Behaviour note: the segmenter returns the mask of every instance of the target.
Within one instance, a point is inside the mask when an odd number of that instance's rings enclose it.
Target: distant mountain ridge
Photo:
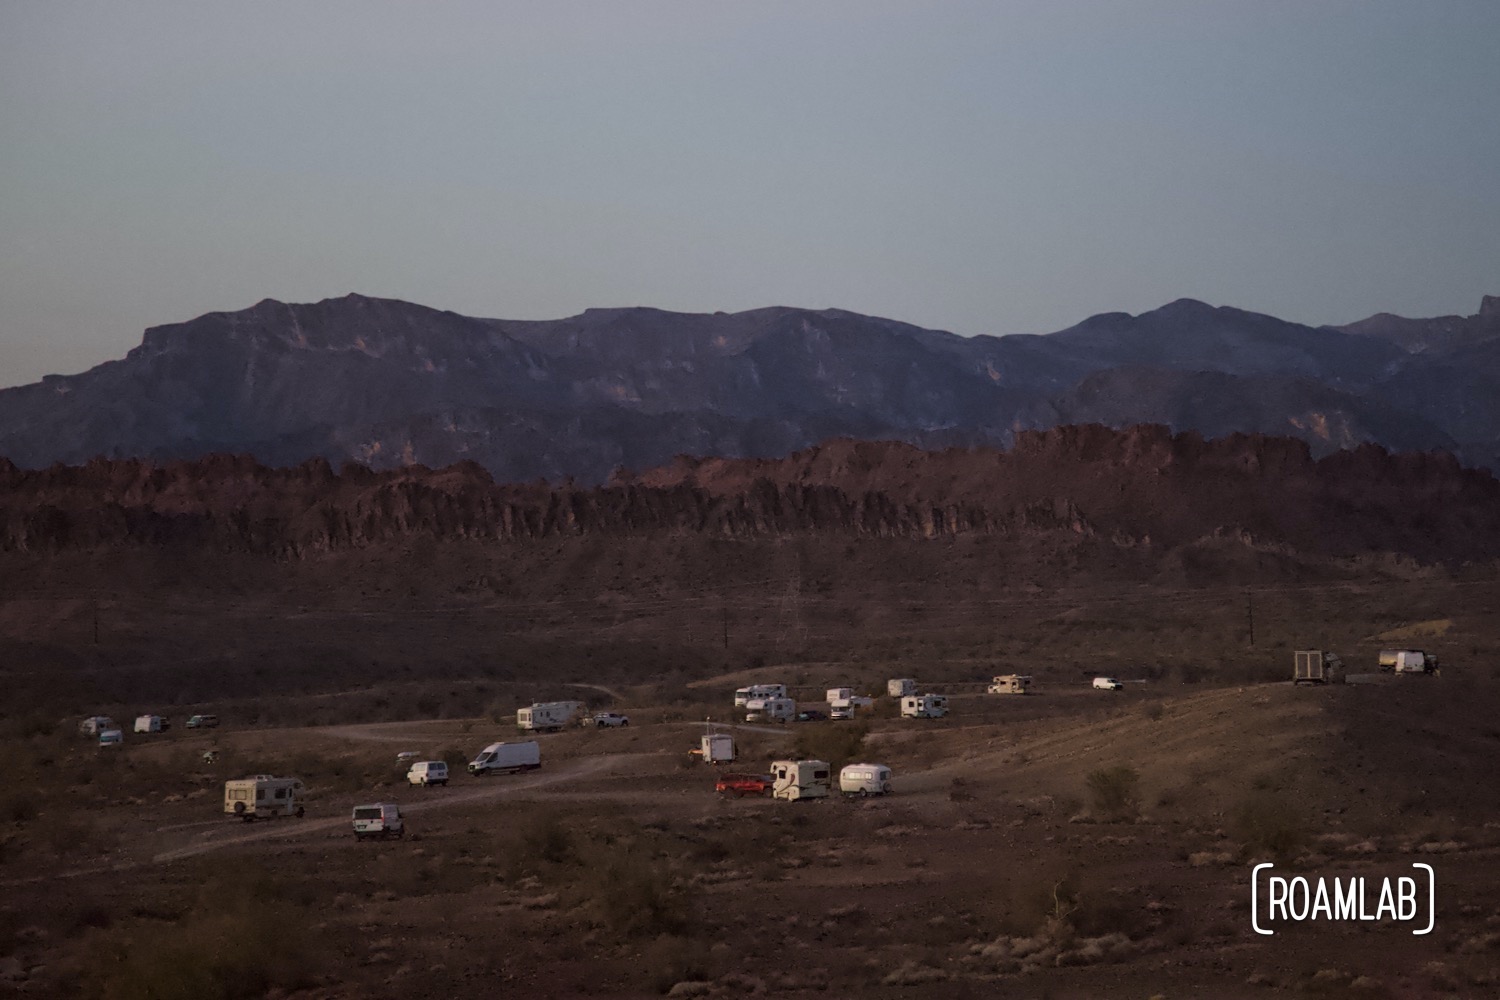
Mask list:
[[[481,319],[394,300],[352,295],[305,305],[272,301],[151,329],[127,356],[82,373],[0,391],[0,453],[23,468],[110,458],[186,459],[217,452],[247,453],[268,464],[291,465],[315,458],[387,468],[475,461],[501,481],[574,478],[598,484],[616,469],[657,467],[677,455],[774,458],[834,437],[897,440],[926,447],[1010,444],[1018,431],[1085,422],[1121,427],[1148,421],[1213,436],[1239,432],[1298,436],[1319,456],[1370,441],[1397,450],[1448,450],[1467,464],[1500,468],[1500,298],[1486,296],[1477,315],[1422,320],[1379,315],[1342,327],[1313,327],[1184,298],[1138,316],[1105,312],[1054,334],[966,337],[845,311],[773,307],[738,313],[686,314],[647,308],[596,309],[550,322]]]

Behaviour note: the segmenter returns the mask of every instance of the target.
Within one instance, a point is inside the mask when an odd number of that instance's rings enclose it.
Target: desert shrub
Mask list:
[[[1280,863],[1294,858],[1308,839],[1306,820],[1286,799],[1269,793],[1257,793],[1244,800],[1233,815],[1233,830],[1251,852],[1268,854]]]
[[[1111,821],[1121,821],[1135,818],[1139,810],[1139,774],[1135,769],[1126,765],[1117,765],[1092,771],[1086,779],[1093,809],[1098,818]]]
[[[677,983],[687,981],[703,981],[715,978],[714,965],[710,953],[701,942],[675,934],[661,934],[642,949],[640,967],[646,972],[649,986],[662,993],[666,993]]]
[[[449,747],[441,752],[440,758],[448,765],[451,777],[455,777],[465,771],[470,757],[464,749],[456,747]]]
[[[798,731],[793,748],[794,754],[801,759],[827,760],[835,770],[846,764],[857,760],[862,754],[865,739],[869,732],[869,725],[864,722],[851,723],[803,724]]]
[[[603,850],[600,858],[591,860],[590,868],[594,876],[585,884],[585,890],[593,896],[590,902],[599,922],[617,934],[637,937],[681,934],[690,924],[684,898],[674,884],[669,870],[646,855],[642,850],[616,843]]]
[[[551,864],[562,864],[575,860],[576,854],[572,834],[556,812],[548,811],[536,814],[521,833],[521,845],[523,856]]]

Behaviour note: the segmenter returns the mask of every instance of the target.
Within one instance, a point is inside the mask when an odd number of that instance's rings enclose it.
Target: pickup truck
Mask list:
[[[629,718],[622,714],[611,712],[605,712],[594,715],[591,720],[592,724],[599,728],[629,726]]]
[[[715,792],[722,794],[732,794],[739,798],[748,795],[767,795],[773,790],[774,780],[771,775],[751,774],[722,774],[715,785]]]

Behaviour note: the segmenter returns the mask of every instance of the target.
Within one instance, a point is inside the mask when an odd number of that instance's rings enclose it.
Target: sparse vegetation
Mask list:
[[[1094,770],[1087,776],[1086,783],[1089,792],[1092,810],[1097,818],[1107,821],[1126,821],[1134,819],[1139,814],[1139,772],[1125,764]]]

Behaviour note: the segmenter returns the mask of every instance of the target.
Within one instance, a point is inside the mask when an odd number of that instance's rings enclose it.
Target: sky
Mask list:
[[[843,308],[965,334],[1051,333],[1101,311],[1142,312],[1185,296],[1315,324],[1349,322],[1383,310],[1413,317],[1476,312],[1482,294],[1500,294],[1500,5],[1490,0],[1050,0],[546,1],[204,3],[200,0],[0,0],[0,387],[83,370],[137,346],[145,328],[272,298],[302,303],[359,291],[492,318],[557,318],[591,307],[644,305],[696,313],[777,305]]]

